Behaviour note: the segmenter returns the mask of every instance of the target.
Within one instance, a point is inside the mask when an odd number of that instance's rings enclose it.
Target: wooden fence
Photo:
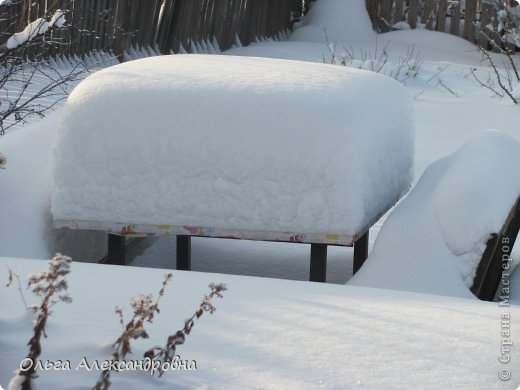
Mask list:
[[[444,0],[366,0],[367,8],[375,29],[380,32],[389,31],[399,27],[398,22],[406,22],[412,29],[421,27],[426,29],[444,32],[459,36],[474,43],[488,42],[480,33],[482,25],[487,34],[493,34],[498,24],[497,11],[503,1],[475,0],[456,1]],[[462,9],[461,4],[466,4]],[[487,28],[493,26],[493,29]]]
[[[185,50],[189,52],[198,47],[209,47],[219,50],[229,49],[238,39],[244,46],[260,37],[275,37],[280,33],[291,28],[292,15],[302,12],[304,1],[300,0],[14,0],[0,7],[0,45],[4,44],[13,33],[21,31],[31,22],[40,17],[50,17],[57,8],[66,11],[67,24],[72,28],[54,29],[47,39],[58,44],[52,45],[51,54],[84,55],[96,50],[110,50],[120,58],[126,50],[133,48],[141,49],[150,47],[164,54]]]

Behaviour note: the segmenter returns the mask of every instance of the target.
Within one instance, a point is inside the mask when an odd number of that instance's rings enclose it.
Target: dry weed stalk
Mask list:
[[[34,333],[28,343],[29,349],[29,353],[22,362],[21,369],[17,370],[9,385],[9,389],[32,390],[32,379],[37,377],[36,373],[37,361],[42,351],[41,340],[42,336],[47,337],[45,329],[48,318],[51,313],[51,308],[59,302],[70,303],[73,299],[67,294],[61,292],[68,290],[68,285],[66,277],[70,272],[70,266],[71,258],[57,253],[49,263],[48,270],[29,276],[28,281],[28,286],[35,294],[41,298],[41,303],[27,307],[36,314],[37,318],[34,323]],[[8,286],[10,286],[17,275],[10,270]]]
[[[227,290],[226,285],[224,284],[217,284],[211,283],[209,286],[211,294],[205,295],[199,307],[191,317],[185,320],[184,327],[176,331],[175,334],[168,336],[165,347],[154,347],[144,353],[145,359],[157,360],[161,362],[159,373],[159,377],[164,374],[163,368],[165,363],[171,364],[176,356],[176,349],[177,345],[181,345],[185,343],[186,336],[190,334],[196,320],[202,316],[204,312],[214,313],[216,309],[211,302],[214,297],[222,298],[222,292]]]
[[[145,322],[152,323],[156,313],[160,313],[158,305],[159,301],[164,294],[166,286],[172,278],[172,273],[166,273],[156,301],[152,304],[152,295],[147,295],[139,294],[131,300],[131,306],[133,310],[133,317],[125,326],[122,308],[116,306],[115,311],[119,317],[123,330],[121,334],[113,345],[113,352],[111,362],[116,363],[124,360],[127,354],[132,353],[131,344],[131,339],[148,338],[150,337],[144,328]],[[115,364],[110,366],[102,371],[98,380],[92,390],[108,390],[110,387],[110,374]]]

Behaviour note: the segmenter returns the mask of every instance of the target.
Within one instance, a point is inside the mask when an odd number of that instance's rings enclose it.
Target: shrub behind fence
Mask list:
[[[497,12],[507,2],[490,0],[465,0],[465,7],[461,8],[462,1],[438,0],[366,0],[367,9],[375,29],[380,32],[387,32],[398,26],[397,22],[407,22],[411,28],[424,28],[448,33],[459,36],[473,43],[487,44],[486,38],[480,34],[480,30],[486,32],[486,34],[493,35],[499,23]]]

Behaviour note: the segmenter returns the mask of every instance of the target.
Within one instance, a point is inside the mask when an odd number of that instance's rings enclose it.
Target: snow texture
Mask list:
[[[55,219],[64,220],[164,224],[275,231],[356,233],[408,189],[411,178],[414,136],[411,98],[400,84],[379,74],[328,65],[303,62],[226,56],[184,55],[158,57],[130,62],[101,71],[89,77],[73,91],[64,109],[63,119],[57,134],[52,211]],[[377,111],[366,110],[377,106]]]
[[[126,360],[140,360],[147,349],[155,345],[164,345],[167,336],[184,325],[185,319],[193,313],[211,282],[224,283],[229,287],[223,298],[213,301],[217,309],[214,315],[203,314],[184,344],[177,348],[181,358],[198,362],[196,371],[170,371],[159,379],[144,371],[125,371],[111,375],[112,389],[140,390],[145,389],[283,389],[294,390],[335,389],[418,389],[511,390],[517,388],[519,354],[515,344],[511,350],[511,364],[505,365],[497,361],[501,343],[500,311],[495,303],[376,289],[250,277],[173,271],[173,278],[159,304],[160,312],[146,328],[151,338],[132,341],[132,352]],[[71,371],[38,370],[37,389],[85,389],[93,385],[99,375],[99,370],[75,369],[85,356],[91,364],[111,358],[111,345],[121,332],[121,326],[114,310],[115,305],[124,306],[125,320],[130,317],[129,299],[140,292],[157,294],[165,270],[87,264],[73,263],[68,278],[72,305],[54,305],[48,321],[41,359],[45,361],[70,360]],[[0,383],[5,387],[27,350],[27,342],[31,336],[33,315],[27,314],[16,285],[9,288],[0,283]],[[1,258],[0,269],[5,270],[7,265],[22,276],[45,268],[45,261]],[[520,307],[510,306],[512,338],[520,312]],[[513,376],[509,382],[499,381],[497,374],[504,366],[511,370]],[[32,294],[25,292],[28,304],[37,300]]]
[[[26,27],[22,32],[16,33],[9,38],[5,46],[9,49],[13,49],[23,44],[28,41],[30,41],[35,37],[39,35],[44,34],[48,31],[49,27],[49,23],[43,18],[39,18],[26,26]]]
[[[435,162],[428,168],[407,198],[394,210],[381,229],[372,252],[363,267],[348,283],[353,285],[366,286],[466,297],[471,295],[468,289],[472,284],[477,267],[491,233],[499,232],[520,193],[520,143],[512,137],[497,131],[484,131],[475,136],[456,152],[449,156]]]
[[[308,247],[304,245],[197,238],[192,242],[194,272],[174,271],[174,280],[161,303],[161,313],[150,326],[150,339],[134,345],[132,359],[140,359],[144,351],[154,344],[162,345],[167,334],[181,326],[197,305],[209,282],[226,282],[229,288],[223,300],[216,301],[217,311],[214,316],[203,317],[179,352],[184,359],[196,359],[200,370],[172,372],[158,380],[143,372],[125,372],[113,375],[113,388],[135,389],[164,388],[195,389],[212,388],[221,389],[268,388],[291,389],[518,389],[519,350],[513,345],[510,365],[499,363],[501,310],[495,303],[387,290],[269,279],[273,277],[308,279]],[[519,141],[520,110],[480,87],[468,74],[470,65],[486,76],[488,67],[481,67],[479,53],[467,42],[449,35],[426,31],[400,31],[378,36],[380,48],[390,40],[391,62],[405,53],[410,44],[416,46],[425,62],[418,77],[405,85],[414,96],[417,129],[415,174],[418,178],[430,163],[453,152],[483,128],[500,128]],[[163,271],[146,268],[139,269],[73,263],[69,282],[73,305],[56,305],[47,325],[48,338],[43,347],[42,359],[71,359],[72,371],[40,371],[36,384],[41,389],[75,389],[93,385],[99,373],[73,369],[83,356],[101,361],[110,357],[110,346],[122,329],[113,311],[114,305],[125,305],[137,293],[157,292]],[[377,268],[380,287],[412,289],[416,278],[416,290],[470,296],[454,263],[459,260],[446,245],[435,209],[447,205],[434,188],[457,158],[451,156],[431,166],[417,187],[388,220],[372,257],[364,266]],[[57,118],[53,115],[0,138],[0,151],[8,157],[7,169],[0,171],[0,248],[5,259],[0,259],[1,277],[7,278],[5,264],[23,276],[43,270],[44,261],[13,258],[27,256],[47,259],[48,243],[51,145]],[[34,316],[26,313],[17,287],[6,288],[4,283],[0,285],[0,385],[5,387],[27,350],[26,344],[31,336]],[[319,28],[313,42],[267,42],[233,50],[233,54],[304,59],[320,62],[328,51]],[[175,257],[175,239],[161,238],[143,254],[141,265],[170,268]],[[351,248],[332,248],[338,268],[328,267],[328,282],[338,277],[339,264],[350,264]],[[339,12],[348,11],[366,21],[359,1],[328,2]],[[520,268],[516,268],[511,280],[511,303],[520,304]],[[458,96],[433,83],[424,83],[446,65],[450,66],[439,76]],[[512,335],[520,315],[518,305],[507,308],[511,315]],[[206,272],[238,272],[266,276],[262,278],[210,274]],[[497,373],[505,366],[513,372],[510,382],[499,381]],[[461,180],[480,180],[473,167]],[[491,153],[475,163],[482,166],[498,157]],[[358,44],[346,37],[338,41],[338,47]],[[361,49],[374,53],[374,47],[360,40]],[[379,107],[373,106],[363,110],[368,119]],[[502,179],[500,189],[507,179],[501,172],[494,180]],[[29,303],[35,302],[30,292],[25,292]],[[348,268],[341,277],[350,277],[352,269]],[[92,154],[86,146],[77,153]],[[371,230],[371,239],[377,236],[377,228]],[[395,268],[406,271],[407,276],[398,274]],[[347,27],[342,23],[328,31]],[[154,104],[142,103],[143,110]],[[411,240],[403,240],[412,231]],[[481,211],[487,214],[488,203]]]
[[[65,12],[60,9],[58,9],[54,14],[51,19],[49,23],[50,28],[51,27],[55,27],[60,28],[64,27],[65,23],[66,23]]]
[[[54,135],[54,130],[60,112],[56,112],[49,115],[43,120],[9,133],[1,137],[1,152],[7,159],[6,169],[0,171],[0,196],[3,200],[0,204],[0,248],[3,256],[43,258],[49,256],[49,232],[51,228],[50,224],[52,220],[49,210],[52,185],[51,152]]]
[[[396,23],[392,26],[393,29],[398,30],[411,30],[411,29],[410,25],[406,22],[404,21],[400,21]]]

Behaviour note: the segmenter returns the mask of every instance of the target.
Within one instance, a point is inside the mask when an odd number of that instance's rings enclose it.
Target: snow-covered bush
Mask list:
[[[46,111],[50,109],[66,97],[66,86],[76,80],[80,79],[85,71],[83,67],[75,67],[64,72],[59,71],[48,64],[49,53],[55,47],[62,43],[53,41],[49,37],[51,31],[66,27],[66,12],[59,9],[46,18],[40,18],[28,24],[23,31],[13,34],[4,45],[0,46],[0,136],[9,128],[20,123],[26,123],[30,117],[43,117]],[[7,12],[2,17],[10,16]]]
[[[100,65],[99,60],[93,61],[85,61],[75,56],[73,59],[62,57],[56,57],[56,53],[63,52],[62,48],[72,43],[52,33],[57,30],[78,30],[77,26],[68,23],[68,10],[57,9],[53,12],[49,11],[48,15],[29,22],[25,28],[9,37],[4,45],[0,45],[0,135],[4,134],[6,130],[19,124],[24,124],[33,117],[43,117],[46,113],[67,97],[71,85],[84,78],[87,73],[94,67]],[[8,18],[12,24],[19,22],[8,12],[0,12],[0,18]],[[114,62],[112,57],[100,61]],[[74,36],[79,34],[69,34]]]
[[[34,39],[47,33],[50,29],[57,28],[61,28],[65,26],[65,13],[59,8],[48,21],[44,18],[39,18],[33,22],[29,23],[22,32],[16,33],[7,40],[6,47],[8,50],[12,50],[18,47],[26,44]]]
[[[495,31],[502,36],[502,41],[506,44],[514,45],[515,47],[520,48],[520,6],[510,6],[506,4],[502,5],[496,0],[495,1],[495,7],[498,9],[497,14],[497,18],[498,24]]]
[[[483,86],[491,90],[498,96],[503,97],[507,96],[514,104],[518,104],[520,101],[518,94],[514,92],[515,88],[520,84],[520,59],[516,53],[520,46],[520,6],[512,6],[507,2],[496,0],[492,0],[487,3],[492,6],[496,14],[496,19],[491,17],[491,22],[482,28],[480,32],[479,49],[482,53],[483,57],[483,62],[487,64],[492,72],[492,77],[487,81],[483,81],[472,71],[474,78]],[[490,54],[489,50],[499,53],[503,56],[502,63],[497,64],[495,59]]]

